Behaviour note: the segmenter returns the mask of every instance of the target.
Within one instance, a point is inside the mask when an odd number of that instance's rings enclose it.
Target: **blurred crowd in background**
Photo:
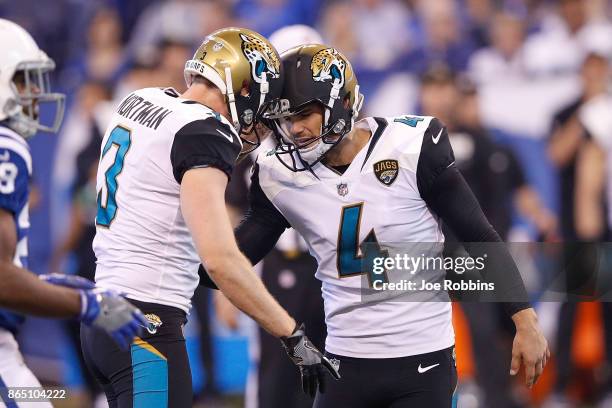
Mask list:
[[[90,246],[95,232],[95,171],[107,118],[114,105],[132,90],[152,86],[185,89],[183,66],[208,32],[225,26],[249,27],[267,36],[288,25],[302,24],[316,29],[326,43],[341,50],[351,61],[365,97],[364,116],[435,115],[447,125],[457,162],[494,227],[508,241],[561,243],[610,240],[605,195],[607,160],[604,144],[612,138],[598,123],[610,122],[611,110],[590,108],[590,104],[609,97],[612,87],[612,2],[608,0],[198,0],[18,0],[0,0],[0,16],[21,24],[57,64],[52,87],[67,94],[67,109],[59,139],[42,135],[30,141],[35,165],[30,262],[35,273],[61,271],[93,278],[96,261]],[[508,322],[495,307],[456,306],[460,408],[612,406],[612,303],[596,302],[540,302],[537,307],[555,356],[535,390],[528,390],[507,376],[511,338]],[[198,289],[186,333],[198,406],[301,407],[312,403],[299,394],[298,375],[275,340],[260,332],[217,293]],[[20,340],[30,366],[44,382],[69,385],[75,397],[67,406],[87,406],[100,392],[78,365],[78,326],[30,318]],[[287,234],[259,268],[269,288],[298,320],[306,321],[314,342],[322,348],[325,332],[319,287],[313,276],[315,265],[298,236]],[[228,191],[229,208],[237,221],[245,207],[249,165],[243,164]],[[578,269],[607,251],[563,247]],[[537,268],[525,268],[525,279],[532,293],[542,292]],[[612,265],[601,262],[596,280],[612,275]],[[585,282],[569,283],[579,296]]]

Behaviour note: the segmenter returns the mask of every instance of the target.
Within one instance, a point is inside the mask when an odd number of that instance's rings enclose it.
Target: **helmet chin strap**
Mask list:
[[[317,161],[333,147],[333,144],[325,143],[323,139],[318,141],[317,146],[305,152],[303,151],[299,151],[300,157],[303,161],[309,163]],[[324,109],[325,111],[324,121],[321,126],[319,135],[323,135],[324,128],[327,128],[332,111],[336,101],[338,99],[341,88],[340,80],[336,78],[330,91],[330,98],[327,104],[329,109]],[[341,126],[343,129],[345,124],[344,120],[340,119],[334,126],[334,128],[330,132],[338,133],[342,130],[340,129],[336,132],[336,127]]]
[[[260,87],[260,98],[259,102],[258,109],[262,106],[265,100],[266,96],[269,91],[269,83],[267,80],[267,76],[266,72],[262,72]]]
[[[9,125],[13,130],[19,134],[25,139],[29,138],[35,135],[37,131],[37,126],[34,124],[28,121],[23,113],[18,113],[20,114],[10,117],[8,121]]]
[[[226,94],[228,99],[228,103],[230,110],[230,114],[232,118],[232,121],[236,130],[239,131],[240,129],[240,124],[236,107],[235,102],[235,96],[233,90],[231,70],[229,66],[225,67],[226,90]]]
[[[317,146],[306,152],[299,150],[299,154],[301,159],[308,164],[313,163],[318,160],[334,146],[331,144],[325,143],[321,140],[318,140]]]
[[[340,90],[341,88],[340,81],[339,79],[335,79],[332,87],[330,93],[330,98],[327,104],[327,106],[330,108],[325,110],[324,126],[325,125],[326,127],[328,123],[336,100],[338,99]]]
[[[227,97],[233,124],[237,131],[239,131],[241,127],[237,110],[235,102],[235,95],[233,91],[233,87],[232,80],[231,71],[230,67],[226,66],[225,70]],[[266,72],[263,72],[261,77],[260,90],[260,98],[257,110],[262,106],[266,98],[266,96],[269,92],[269,83],[267,80],[267,76]]]
[[[358,84],[356,84],[354,90],[355,95],[354,96],[354,102],[352,107],[351,124],[351,129],[353,128],[355,120],[356,119],[362,106],[364,98],[364,96],[359,92],[360,88]]]

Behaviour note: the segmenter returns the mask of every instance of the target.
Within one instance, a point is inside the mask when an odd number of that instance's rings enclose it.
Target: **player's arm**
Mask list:
[[[13,258],[15,254],[17,242],[16,227],[13,214],[5,209],[0,209],[0,306],[25,314],[31,314],[43,317],[77,317],[81,311],[80,298],[77,291],[48,284],[38,279],[36,275],[26,270],[13,265]]]
[[[511,368],[511,375],[517,374],[521,362],[525,365],[527,386],[532,386],[541,373],[549,355],[548,345],[538,325],[536,313],[530,306],[525,288],[515,262],[499,236],[487,220],[469,186],[454,164],[454,157],[447,133],[440,121],[434,118],[425,133],[417,170],[417,183],[421,195],[431,209],[450,227],[472,257],[487,255],[486,267],[482,276],[488,281],[494,283],[496,292],[505,300],[512,298],[513,302],[504,302],[505,309],[514,321],[517,331],[514,341]],[[490,242],[499,244],[483,246],[477,243]],[[436,135],[441,135],[436,144],[432,138]]]
[[[298,325],[269,293],[247,259],[238,248],[227,212],[224,197],[227,182],[240,148],[228,143],[229,139],[219,137],[216,131],[218,124],[199,120],[197,124],[191,124],[177,133],[173,145],[171,157],[175,179],[180,185],[181,210],[203,264],[213,281],[234,305],[258,322],[266,331],[279,338],[292,361],[300,368],[303,389],[313,395],[317,388],[324,392],[325,368],[336,378],[340,378],[338,372],[325,356],[311,344],[305,334],[303,325]]]
[[[199,256],[211,278],[233,304],[255,320],[266,330],[277,337],[290,336],[296,327],[296,323],[268,292],[248,261],[238,248],[227,211],[224,197],[227,183],[240,149],[240,143],[236,134],[230,127],[211,117],[203,120],[197,120],[187,124],[176,133],[171,150],[171,159],[174,177],[180,185],[180,201],[182,214],[190,231]]]
[[[259,165],[255,163],[251,180],[251,185],[249,191],[249,209],[247,210],[243,219],[236,229],[235,233],[239,248],[252,263],[255,264],[262,260],[274,247],[282,234],[290,225],[285,218],[266,196],[261,187],[259,177]]]
[[[15,220],[27,203],[28,193],[29,174],[25,159],[17,152],[3,148],[11,161],[0,162],[4,167],[0,173],[0,306],[22,313],[36,315],[42,317],[77,318],[84,324],[97,327],[107,332],[121,347],[126,348],[133,338],[141,329],[140,325],[148,323],[141,312],[117,294],[93,288],[93,283],[84,279],[80,282],[71,281],[69,276],[49,279],[48,283],[39,279],[36,275],[13,264],[13,260],[16,255],[18,244],[17,228]]]
[[[255,320],[266,330],[277,337],[288,336],[295,330],[296,323],[268,292],[259,278],[254,272],[250,263],[238,248],[225,205],[224,194],[227,183],[227,176],[221,171],[212,167],[192,169],[186,172],[181,183],[181,209],[186,222],[192,234],[196,248],[211,278],[233,304]]]
[[[33,314],[44,317],[77,317],[80,311],[80,301],[78,292],[69,289],[57,287],[40,281],[35,274],[14,265],[13,261],[17,253],[18,237],[16,221],[23,208],[27,205],[29,186],[29,154],[18,152],[23,148],[14,141],[8,141],[3,137],[0,147],[4,160],[0,162],[0,306],[22,313]]]
[[[605,181],[605,153],[593,140],[584,145],[578,157],[576,169],[575,212],[575,226],[580,240],[594,240],[601,236],[605,225],[604,209],[602,203],[602,197]]]
[[[16,246],[16,230],[12,213],[0,208],[0,306],[24,314],[55,318],[78,318],[83,324],[97,327],[105,331],[116,341],[119,346],[125,349],[148,322],[140,311],[118,295],[93,288],[94,284],[85,279],[74,281],[64,275],[50,278],[48,283],[40,279],[33,273],[12,264]]]
[[[283,216],[270,201],[266,196],[260,185],[259,178],[259,167],[257,163],[253,166],[253,173],[251,179],[251,185],[249,191],[249,207],[240,223],[235,229],[235,236],[238,246],[241,251],[253,265],[261,261],[274,247],[282,234],[290,225]],[[218,289],[206,272],[205,268],[201,265],[199,269],[200,281],[200,285],[215,289]]]

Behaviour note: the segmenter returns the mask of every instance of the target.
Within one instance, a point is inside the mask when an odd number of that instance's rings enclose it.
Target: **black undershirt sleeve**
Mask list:
[[[270,201],[261,188],[259,181],[259,167],[257,163],[253,167],[253,174],[251,178],[251,186],[249,192],[249,200],[250,206],[241,222],[236,229],[235,233],[238,245],[241,250],[253,265],[262,260],[273,248],[285,229],[290,228],[290,224],[274,205]]]
[[[171,162],[175,179],[180,184],[185,171],[195,168],[206,167],[214,167],[220,169],[230,178],[237,157],[241,149],[241,145],[235,132],[226,125],[213,117],[200,120],[196,120],[187,124],[176,133],[171,150]]]
[[[262,189],[259,182],[259,167],[255,163],[251,182],[251,186],[249,192],[249,200],[250,206],[241,222],[235,230],[235,235],[239,248],[254,266],[260,261],[271,251],[286,228],[290,228],[290,225],[285,218],[270,201],[265,194]],[[217,289],[201,264],[198,273],[200,277],[200,285]]]
[[[438,119],[433,119],[425,134],[417,168],[417,183],[421,196],[430,208],[450,227],[472,257],[480,257],[486,253],[486,267],[481,272],[484,279],[495,284],[495,292],[503,302],[504,310],[510,316],[519,311],[530,307],[525,287],[515,262],[501,239],[484,215],[477,200],[459,171],[454,164],[454,158],[446,130]],[[497,245],[485,245],[478,243],[501,243]]]

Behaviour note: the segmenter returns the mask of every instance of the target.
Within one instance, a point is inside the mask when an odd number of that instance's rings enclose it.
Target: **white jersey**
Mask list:
[[[435,243],[438,256],[444,237],[437,219],[421,196],[433,179],[432,174],[450,166],[454,160],[446,132],[438,120],[430,117],[403,116],[394,118],[367,118],[355,124],[371,130],[372,134],[369,142],[356,156],[342,175],[321,164],[315,165],[313,169],[318,178],[306,171],[294,172],[283,165],[273,152],[260,155],[254,176],[267,198],[291,226],[303,236],[319,265],[315,276],[321,280],[327,327],[326,351],[343,356],[366,358],[393,358],[420,354],[448,348],[455,343],[451,319],[451,304],[445,291],[436,301],[393,301],[379,296],[367,297],[367,281],[360,272],[359,258],[363,256],[363,247],[358,248],[358,243],[371,242],[387,250],[392,257],[394,244],[417,243]],[[443,271],[430,271],[433,281],[443,278]]]
[[[192,296],[199,280],[197,272],[200,261],[180,209],[180,182],[185,171],[195,167],[215,166],[229,174],[241,147],[240,139],[228,121],[206,106],[180,98],[173,90],[150,88],[136,91],[124,99],[116,110],[103,139],[97,177],[98,205],[96,220],[97,231],[93,246],[97,258],[96,281],[100,287],[116,290],[135,300],[173,306],[188,312]]]

